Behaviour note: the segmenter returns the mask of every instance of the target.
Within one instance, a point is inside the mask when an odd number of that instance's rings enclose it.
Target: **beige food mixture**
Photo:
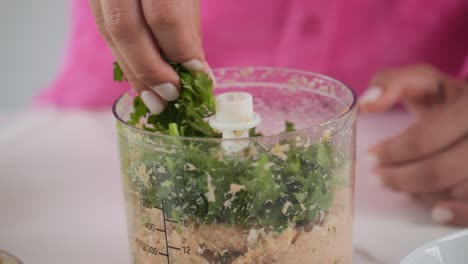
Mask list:
[[[161,210],[144,208],[143,206],[134,206],[139,203],[133,199],[133,195],[126,195],[128,216],[130,249],[133,253],[133,264],[144,264],[168,263],[167,253],[169,253],[169,263],[179,264],[186,263],[194,264],[231,263],[235,264],[298,263],[329,264],[342,264],[351,263],[352,253],[352,197],[348,188],[335,190],[334,202],[330,209],[319,224],[310,227],[288,228],[279,235],[260,229],[245,230],[235,226],[228,227],[223,225],[205,225],[197,226],[192,223],[188,223],[183,227],[176,223],[166,222],[166,227],[164,227],[163,215]],[[217,261],[216,253],[221,254],[228,251],[232,254],[222,262]],[[167,244],[165,234],[164,229],[167,233]],[[167,245],[171,247],[167,251]]]

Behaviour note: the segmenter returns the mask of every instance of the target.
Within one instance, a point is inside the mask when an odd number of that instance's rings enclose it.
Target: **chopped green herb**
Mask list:
[[[139,149],[134,151],[141,152],[138,159],[126,165],[126,172],[137,187],[137,191],[150,206],[160,207],[164,200],[166,214],[175,220],[188,219],[199,224],[215,224],[238,225],[244,228],[265,228],[279,233],[289,227],[307,226],[318,222],[334,201],[332,189],[336,187],[335,172],[339,165],[333,158],[336,153],[328,140],[315,144],[306,144],[293,138],[279,140],[275,146],[269,149],[259,145],[250,146],[254,151],[245,151],[242,157],[227,157],[215,153],[221,149],[219,145],[185,141],[177,146],[178,150],[161,155],[155,150]],[[215,132],[205,119],[215,111],[213,90],[213,83],[205,73],[192,73],[175,63],[170,63],[181,79],[182,90],[179,99],[170,103],[160,115],[151,115],[139,96],[135,97],[133,104],[134,111],[130,115],[129,125],[140,126],[147,130],[173,136],[198,137],[220,137],[219,133]],[[134,170],[141,167],[150,168],[143,180]],[[285,121],[285,132],[291,132],[296,130],[293,123]],[[249,136],[262,136],[254,129],[250,129]],[[230,257],[224,254],[221,259]]]
[[[121,82],[124,80],[124,74],[118,62],[114,62],[113,65],[114,66],[113,71],[113,77],[114,81]]]
[[[249,130],[249,137],[254,137],[263,136],[263,134],[259,132],[256,131],[256,127],[252,128]]]
[[[180,136],[179,134],[178,125],[175,123],[170,123],[169,126],[169,135],[174,136]]]
[[[130,116],[129,124],[134,126],[145,122],[145,129],[168,135],[177,135],[189,137],[218,137],[221,135],[214,131],[204,119],[214,113],[215,103],[213,91],[213,83],[206,73],[200,72],[192,73],[177,63],[169,62],[180,77],[182,89],[181,93],[178,99],[169,103],[163,112],[157,115],[151,115],[147,108],[139,96],[135,97],[133,102],[134,112]],[[118,64],[114,62],[114,79],[119,81],[123,79],[123,74]],[[170,124],[177,124],[177,134],[174,130],[175,127],[170,128]]]
[[[210,153],[206,144],[194,142],[181,146],[179,151],[159,155],[155,152],[147,152],[129,168],[129,174],[145,201],[151,201],[152,206],[159,207],[164,199],[166,213],[175,220],[188,219],[198,224],[216,224],[237,225],[246,229],[263,228],[279,233],[289,227],[300,227],[319,223],[322,215],[326,213],[333,201],[333,190],[336,186],[335,173],[339,164],[334,163],[332,148],[329,142],[305,145],[291,139],[278,142],[277,148],[284,147],[285,158],[275,155],[273,149],[267,150],[259,146],[255,146],[258,152],[254,155],[246,155],[242,158],[236,157],[220,157]],[[151,168],[149,182],[145,183],[131,171],[143,164],[147,168]],[[142,154],[147,150],[141,149]],[[218,147],[213,146],[213,151]],[[174,125],[174,131],[178,131]]]
[[[141,119],[142,118],[146,116],[149,112],[148,108],[145,105],[139,96],[136,96],[133,101],[133,107],[134,111],[130,114],[130,119],[127,123],[133,126],[134,126],[140,123]]]
[[[286,127],[285,132],[292,132],[296,131],[294,123],[287,121],[285,121],[285,125]]]

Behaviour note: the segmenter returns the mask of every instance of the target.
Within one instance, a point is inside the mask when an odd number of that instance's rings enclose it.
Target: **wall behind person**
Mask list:
[[[7,111],[17,111],[29,105],[34,94],[49,83],[57,73],[60,62],[60,58],[63,51],[67,29],[69,13],[67,8],[68,0],[0,0],[0,112]]]

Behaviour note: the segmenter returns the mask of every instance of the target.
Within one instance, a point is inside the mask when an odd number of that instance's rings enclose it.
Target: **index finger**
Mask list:
[[[430,97],[438,97],[440,82],[445,76],[433,68],[427,65],[421,64],[395,69],[390,69],[377,73],[371,81],[370,87],[360,99],[360,110],[366,112],[381,112],[390,108],[401,101],[417,102],[422,98],[426,99]]]
[[[468,114],[468,109],[458,112],[457,106],[447,106],[447,107],[434,112],[429,115],[422,117],[413,124],[398,135],[384,141],[370,148],[369,153],[377,158],[381,164],[396,164],[406,162],[410,162],[422,159],[434,154],[447,148],[459,141],[468,133],[468,123],[465,118]]]
[[[180,89],[180,84],[179,77],[169,64],[163,59],[160,53],[156,42],[144,20],[141,8],[140,1],[132,0],[102,0],[102,11],[106,29],[119,52],[127,64],[133,76],[126,76],[131,79],[135,78],[140,80],[148,86],[152,90],[168,100],[175,100],[178,95],[177,89]]]
[[[173,61],[181,63],[185,63],[191,61],[198,60],[200,63],[204,61],[204,54],[201,41],[199,0],[141,0],[143,9],[143,13],[150,29],[157,40],[158,44],[168,58]]]

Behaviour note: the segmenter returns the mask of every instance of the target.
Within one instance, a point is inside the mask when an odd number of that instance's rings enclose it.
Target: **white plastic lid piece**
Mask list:
[[[247,138],[249,137],[249,129],[257,126],[261,120],[259,115],[253,111],[253,100],[251,94],[244,92],[228,92],[218,95],[216,98],[216,114],[209,119],[210,126],[215,129],[222,132],[222,137],[226,139]],[[225,141],[221,143],[223,149],[228,153],[236,153],[245,149],[249,145],[249,141],[245,140],[238,141]]]
[[[261,120],[259,115],[253,111],[253,99],[251,94],[244,92],[228,92],[218,95],[216,98],[216,114],[210,118],[209,123],[211,127],[222,132],[223,132],[223,138],[244,138],[248,137],[248,130],[258,125]]]

